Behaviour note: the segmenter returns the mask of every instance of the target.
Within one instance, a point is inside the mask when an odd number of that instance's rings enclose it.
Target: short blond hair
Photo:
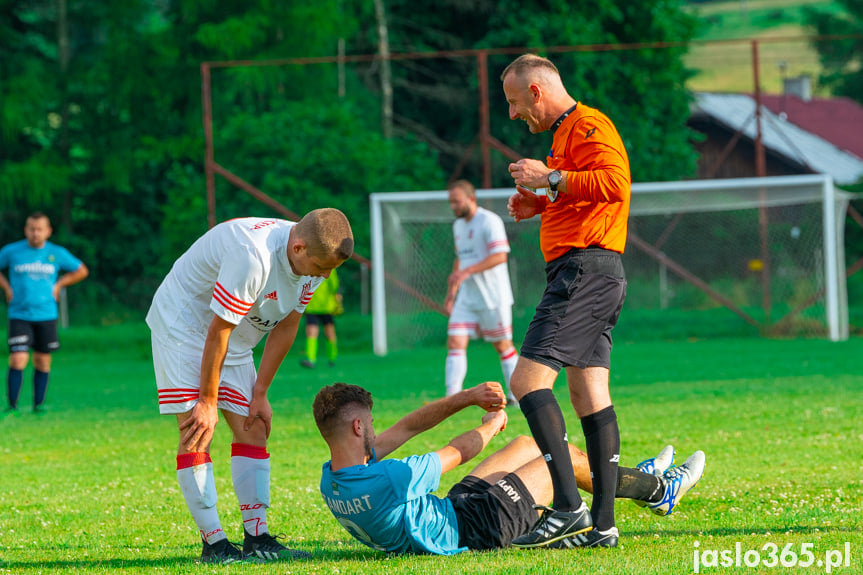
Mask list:
[[[320,208],[307,213],[296,225],[297,234],[306,242],[306,249],[311,257],[326,258],[333,256],[345,261],[353,255],[354,241],[351,227],[346,215],[336,208]]]
[[[520,56],[510,63],[501,74],[500,79],[502,81],[510,74],[514,74],[519,78],[523,78],[528,72],[552,73],[560,78],[560,73],[556,65],[546,58],[531,53],[527,53]]]

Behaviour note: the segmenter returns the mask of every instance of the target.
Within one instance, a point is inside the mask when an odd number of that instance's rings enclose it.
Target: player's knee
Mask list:
[[[29,352],[25,351],[26,352],[13,351],[9,356],[9,367],[16,370],[22,370],[26,368],[29,358]]]
[[[538,449],[535,441],[531,436],[523,435],[519,435],[510,442],[510,446],[511,446],[520,450],[527,450]]]

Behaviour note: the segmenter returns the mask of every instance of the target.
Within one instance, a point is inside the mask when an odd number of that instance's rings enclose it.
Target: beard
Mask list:
[[[371,460],[373,456],[374,439],[371,434],[370,430],[368,428],[364,428],[363,438],[363,442],[365,454],[367,460]]]

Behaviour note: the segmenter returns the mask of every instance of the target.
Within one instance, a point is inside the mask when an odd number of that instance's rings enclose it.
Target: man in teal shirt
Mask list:
[[[6,296],[9,323],[8,342],[10,352],[7,379],[7,397],[9,405],[5,415],[18,415],[17,405],[23,378],[23,372],[29,360],[29,350],[33,349],[34,379],[34,395],[33,412],[41,412],[47,387],[51,364],[51,353],[59,348],[57,329],[58,308],[57,304],[62,288],[84,280],[89,274],[87,267],[66,249],[49,241],[52,232],[49,217],[37,211],[27,218],[25,226],[25,239],[7,245],[0,249],[0,270],[8,269],[9,279],[0,272],[0,285]]]
[[[522,435],[481,462],[444,497],[435,496],[442,474],[475,457],[506,424],[505,397],[500,383],[487,382],[420,407],[377,436],[372,425],[372,395],[360,386],[337,383],[320,389],[312,406],[316,423],[330,450],[331,460],[323,465],[320,488],[324,501],[336,520],[356,539],[371,548],[390,553],[425,553],[449,555],[469,550],[503,548],[537,521],[537,510],[552,511],[541,504],[551,502],[553,491],[551,477],[534,439]],[[698,450],[680,467],[671,467],[674,450],[669,445],[656,457],[644,461],[635,469],[620,467],[616,497],[633,499],[660,515],[668,515],[704,472],[704,453]],[[398,459],[384,459],[412,437],[431,428],[453,414],[474,404],[487,411],[479,426],[452,439],[445,447],[429,453]],[[587,455],[574,446],[570,446],[578,486],[589,491],[592,486]],[[550,545],[562,549],[580,546],[577,534]]]

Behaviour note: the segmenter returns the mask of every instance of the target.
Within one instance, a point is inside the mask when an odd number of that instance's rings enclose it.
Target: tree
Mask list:
[[[812,7],[804,7],[805,20],[810,28],[819,36],[847,36],[847,38],[816,41],[812,43],[818,52],[823,70],[820,79],[821,84],[830,88],[834,95],[849,97],[863,104],[863,69],[860,64],[863,60],[863,36],[860,31],[863,27],[863,3],[859,0],[837,0],[844,10],[840,12],[824,12]]]
[[[585,0],[516,1],[454,0],[432,4],[419,4],[406,0],[390,0],[390,36],[393,53],[525,46],[538,48],[577,45],[581,46],[667,42],[669,47],[618,50],[545,53],[560,67],[566,85],[576,99],[603,110],[616,122],[629,151],[635,181],[679,179],[694,175],[696,156],[690,142],[694,134],[684,125],[689,113],[689,96],[684,86],[690,74],[682,63],[687,41],[693,37],[697,21],[682,10],[683,1],[651,0],[636,3],[619,0],[598,3]],[[441,154],[442,165],[448,173],[455,169],[478,131],[476,61],[470,58],[399,60],[393,67],[395,129],[416,134]],[[499,75],[513,55],[490,57],[489,62],[490,100],[492,132],[498,140],[527,156],[543,157],[551,140],[531,136],[522,125],[508,120]],[[505,165],[510,161],[494,153],[493,186],[511,185]],[[479,181],[481,170],[477,153],[462,174]]]

